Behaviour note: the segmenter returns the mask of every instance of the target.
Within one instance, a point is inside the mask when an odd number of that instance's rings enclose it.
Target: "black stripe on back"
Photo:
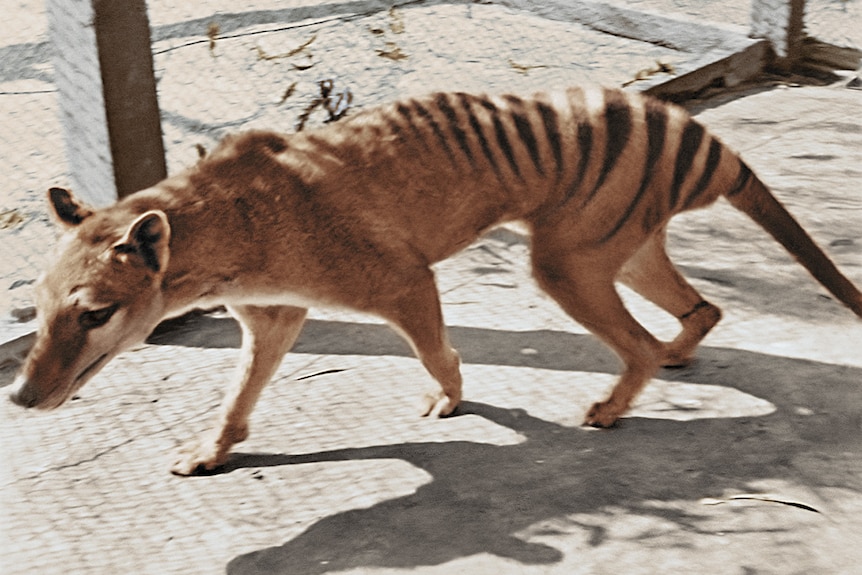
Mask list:
[[[704,127],[690,118],[683,131],[679,145],[679,149],[675,164],[673,178],[669,194],[669,207],[670,211],[674,211],[678,202],[680,189],[686,177],[689,173],[691,169],[695,155],[699,149],[705,133]]]
[[[391,114],[386,114],[386,124],[389,128],[389,132],[397,138],[402,143],[406,142],[408,134],[405,132],[404,128],[395,116]],[[422,146],[422,148],[427,149],[428,147],[424,140],[419,140],[419,142]]]
[[[576,177],[568,188],[564,202],[569,200],[577,192],[583,181],[592,151],[593,133],[592,126],[587,119],[578,123],[577,135],[579,159],[576,175]]]
[[[630,104],[623,94],[614,90],[604,90],[605,110],[604,114],[606,129],[605,154],[601,170],[597,182],[588,197],[584,199],[582,206],[586,205],[596,194],[612,171],[628,142],[632,127],[632,116]]]
[[[666,106],[650,101],[646,107],[646,119],[648,142],[647,156],[640,186],[634,197],[627,207],[622,215],[613,228],[600,239],[601,243],[606,242],[619,231],[632,215],[645,194],[654,174],[657,165],[664,149],[667,127],[668,117]]]
[[[550,106],[543,102],[539,101],[534,103],[542,121],[546,136],[553,153],[556,164],[556,171],[558,180],[562,176],[563,168],[563,160],[562,143],[559,129],[557,112]]]
[[[745,188],[752,176],[752,173],[750,169],[745,163],[740,160],[740,169],[736,180],[732,188],[726,193],[726,197],[731,197],[741,192]]]
[[[460,101],[462,107],[468,115],[469,122],[479,141],[484,154],[498,178],[501,179],[502,175],[499,167],[480,123],[473,112],[471,105],[471,96],[464,93],[458,93],[457,95]]]
[[[503,124],[500,117],[500,110],[491,102],[484,99],[480,101],[482,106],[491,114],[493,124],[498,145],[509,163],[512,170],[516,176],[521,177],[520,169],[515,158],[513,149],[507,135]]]
[[[404,131],[402,127],[398,121],[391,116],[387,115],[386,122],[388,126],[391,133],[396,136],[400,139],[404,139]]]
[[[456,165],[455,157],[451,148],[448,143],[448,139],[438,123],[433,117],[432,114],[417,101],[411,100],[414,109],[418,115],[430,125],[438,141],[445,151],[450,160],[453,165]]]
[[[469,146],[467,135],[465,131],[461,128],[456,112],[449,102],[447,94],[441,93],[435,97],[435,103],[448,120],[451,129],[461,150],[467,157],[472,167],[475,168],[475,163],[472,151]]]
[[[592,125],[586,120],[579,122],[577,132],[579,160],[577,171],[577,176],[568,190],[566,196],[566,202],[573,196],[583,181],[592,151],[593,133]]]
[[[413,135],[421,144],[425,150],[429,150],[429,146],[423,133],[413,120],[413,114],[410,107],[403,103],[398,103],[396,107],[397,112],[405,119]]]
[[[690,207],[702,193],[706,190],[710,183],[721,158],[722,146],[720,142],[714,138],[711,139],[707,160],[702,173],[697,183],[684,202],[683,209]]]
[[[523,102],[519,97],[508,95],[504,97],[512,107],[511,115],[520,139],[526,148],[537,172],[541,176],[545,175],[544,167],[542,165],[536,138],[529,120],[524,112],[524,107]]]

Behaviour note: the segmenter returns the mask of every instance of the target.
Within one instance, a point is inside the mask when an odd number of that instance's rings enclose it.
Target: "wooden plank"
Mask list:
[[[679,100],[693,96],[707,87],[717,85],[732,86],[759,74],[772,56],[766,41],[749,38],[745,28],[713,22],[702,22],[684,15],[669,15],[632,9],[618,4],[588,0],[496,0],[495,3],[531,12],[550,19],[576,22],[605,33],[664,46],[679,51],[680,59],[674,62],[675,73],[671,75],[660,74],[631,84],[625,89],[646,92],[666,99]]]

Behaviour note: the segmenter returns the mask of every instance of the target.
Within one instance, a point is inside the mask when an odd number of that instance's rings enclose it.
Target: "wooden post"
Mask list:
[[[55,50],[55,79],[59,94],[60,109],[73,185],[77,194],[97,207],[107,205],[126,195],[154,184],[166,176],[166,170],[145,0],[46,0],[50,31]]]
[[[802,57],[802,44],[804,28],[804,16],[805,0],[751,0],[751,37],[762,38],[770,41],[778,58],[776,65],[781,68],[788,69]]]

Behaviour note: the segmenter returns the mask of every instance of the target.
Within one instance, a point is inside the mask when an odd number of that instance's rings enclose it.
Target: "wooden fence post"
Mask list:
[[[165,177],[166,169],[145,0],[46,0],[51,38],[55,48],[55,79],[59,94],[60,111],[73,183],[77,194],[96,206],[107,205],[128,194],[151,185]]]

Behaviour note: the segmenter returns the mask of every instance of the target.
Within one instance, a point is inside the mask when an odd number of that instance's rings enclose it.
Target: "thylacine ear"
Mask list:
[[[120,261],[137,263],[145,266],[154,272],[164,271],[167,267],[169,259],[170,226],[166,214],[159,210],[151,210],[138,217],[129,227],[122,239],[114,245],[114,255]]]
[[[63,224],[69,227],[73,227],[78,225],[88,217],[94,213],[94,209],[88,206],[76,198],[70,190],[64,188],[52,187],[48,193],[51,206],[58,221]]]

